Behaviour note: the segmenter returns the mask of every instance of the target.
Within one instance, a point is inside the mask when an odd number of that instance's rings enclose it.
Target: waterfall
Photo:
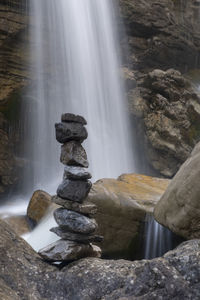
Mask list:
[[[33,82],[29,106],[29,124],[31,139],[29,143],[28,153],[33,165],[32,179],[27,175],[28,180],[33,182],[33,189],[41,188],[51,192],[55,192],[55,188],[62,176],[62,166],[59,162],[60,147],[55,139],[54,123],[59,121],[62,113],[67,112],[83,115],[88,122],[88,127],[89,138],[85,145],[90,163],[90,169],[93,175],[93,180],[105,177],[115,177],[124,172],[130,172],[134,171],[133,154],[130,127],[126,110],[127,105],[124,90],[123,81],[120,77],[120,61],[119,44],[114,16],[115,10],[112,1],[104,0],[58,0],[31,0],[31,10],[33,15],[32,28],[32,43],[31,47],[33,64],[32,71]],[[25,184],[27,185],[27,178]]]
[[[144,246],[144,258],[147,259],[151,259],[156,257],[160,257],[173,248],[172,245],[172,232],[155,221],[155,220],[151,214],[147,214],[145,222],[144,235],[145,239]]]
[[[122,172],[134,172],[134,156],[132,146],[132,137],[128,115],[126,110],[127,106],[123,81],[120,77],[120,48],[115,21],[115,8],[113,1],[103,0],[31,0],[32,23],[31,37],[32,71],[33,83],[28,95],[29,99],[26,118],[28,120],[29,138],[27,153],[32,164],[27,171],[24,184],[32,190],[40,188],[55,194],[56,188],[62,179],[63,166],[59,163],[60,147],[55,139],[54,123],[59,121],[62,113],[67,112],[83,115],[88,122],[88,130],[89,136],[85,145],[88,155],[93,180],[105,177],[118,177]],[[32,235],[32,241],[37,235],[37,230],[41,232],[42,224]],[[49,224],[49,220],[45,220],[44,224]],[[44,225],[45,235],[48,229]]]

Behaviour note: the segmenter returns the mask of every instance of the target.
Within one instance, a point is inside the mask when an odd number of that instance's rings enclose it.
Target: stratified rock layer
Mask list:
[[[116,260],[106,260],[91,258],[83,259],[77,262],[70,264],[59,271],[56,266],[52,266],[40,259],[40,258],[27,243],[16,235],[6,223],[0,221],[0,263],[1,267],[0,278],[0,295],[1,299],[9,300],[30,299],[30,294],[32,299],[43,300],[64,300],[79,299],[86,300],[107,299],[105,300],[128,299],[163,299],[167,300],[176,299],[180,299],[199,300],[200,256],[200,240],[192,240],[184,243],[174,250],[167,253],[164,257],[151,260],[134,261]]]
[[[156,206],[154,212],[155,219],[160,223],[167,227],[175,233],[188,239],[200,238],[200,171],[200,143],[198,143],[191,154],[191,155],[182,166],[171,182],[166,191]]]

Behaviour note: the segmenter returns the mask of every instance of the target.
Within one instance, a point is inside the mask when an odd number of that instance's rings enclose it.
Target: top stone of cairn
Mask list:
[[[69,123],[67,122],[72,122],[79,123],[83,125],[87,125],[87,121],[84,119],[85,118],[79,115],[75,115],[71,113],[64,113],[66,114],[62,114],[61,121],[64,122]]]

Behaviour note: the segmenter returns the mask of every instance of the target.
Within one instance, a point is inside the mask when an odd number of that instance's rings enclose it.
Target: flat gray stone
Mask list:
[[[64,179],[80,180],[84,180],[91,179],[92,175],[84,168],[80,167],[66,166],[64,170],[64,174],[63,179],[66,180]]]
[[[98,226],[95,220],[87,217],[76,212],[72,211],[63,208],[59,208],[54,211],[54,217],[57,224],[67,231],[78,233],[87,234],[93,233],[98,227]]]
[[[66,114],[62,114],[61,119],[62,122],[72,122],[79,123],[83,125],[87,125],[87,122],[84,117],[80,116],[81,115],[77,115],[70,113],[64,113]]]
[[[59,186],[57,190],[57,195],[62,198],[77,202],[82,203],[87,196],[91,188],[92,184],[90,181],[81,181],[75,180],[77,181],[71,180],[63,180],[63,181]]]
[[[102,242],[103,241],[103,237],[98,235],[93,235],[89,234],[89,235],[82,234],[78,234],[67,231],[64,228],[60,227],[55,227],[50,229],[50,231],[54,233],[63,239],[66,240],[74,241],[82,243],[98,242]]]
[[[85,201],[82,203],[80,203],[65,199],[59,197],[55,195],[55,196],[52,197],[51,201],[56,204],[60,205],[69,210],[72,210],[79,213],[90,216],[95,215],[97,212],[97,206],[94,204],[90,202]]]
[[[65,143],[72,140],[83,142],[88,136],[88,134],[86,128],[81,124],[72,122],[66,123],[62,122],[64,123],[57,123],[55,124],[56,134],[56,138],[59,143]]]
[[[38,252],[40,256],[44,259],[48,261],[54,262],[58,261],[70,261],[75,260],[86,257],[100,257],[101,255],[101,249],[98,247],[91,244],[81,244],[76,242],[64,240],[59,240],[55,242],[42,249]]]
[[[65,165],[72,166],[76,166],[83,167],[87,168],[89,165],[86,152],[82,145],[78,142],[74,141],[72,141],[65,143],[61,148],[61,152],[60,161]],[[75,173],[78,173],[74,171],[73,173],[77,174]],[[81,171],[77,172],[80,173],[80,172]]]

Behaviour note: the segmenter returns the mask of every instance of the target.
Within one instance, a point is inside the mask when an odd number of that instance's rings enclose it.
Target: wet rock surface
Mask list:
[[[82,142],[87,138],[88,134],[86,129],[82,124],[73,122],[66,123],[62,122],[64,123],[59,123],[55,124],[56,132],[56,138],[59,143],[65,143],[70,141],[73,140]]]
[[[75,141],[70,141],[72,142],[65,143],[61,148],[61,152],[60,161],[65,165],[71,166],[72,167],[77,166],[81,167],[88,168],[89,164],[87,159],[87,155],[85,150],[80,143]],[[75,172],[76,173],[75,169],[70,169],[73,171],[69,172],[70,168],[68,166],[68,173],[70,173],[76,180],[78,175],[78,173],[76,176]],[[73,174],[71,173],[75,174],[74,176]]]
[[[84,117],[80,116],[81,115],[76,115],[69,113],[64,113],[66,114],[62,114],[61,119],[62,122],[72,122],[79,123],[83,125],[87,125],[87,122]]]
[[[175,233],[187,239],[200,238],[200,187],[199,183],[200,177],[200,142],[195,147],[190,156],[182,166],[173,179],[169,185],[167,189],[156,206],[154,212],[155,219],[160,223],[167,227]]]
[[[77,202],[82,203],[83,201],[87,196],[89,192],[92,185],[93,184],[89,181],[80,181],[76,180],[72,181],[73,180],[64,180],[59,186],[57,190],[57,195],[62,198]]]
[[[70,240],[70,241],[74,241],[82,243],[98,242],[102,242],[103,238],[102,236],[94,235],[76,234],[78,233],[67,232],[65,228],[64,229],[61,227],[53,227],[55,228],[51,228],[50,231],[53,232],[63,239]]]
[[[91,219],[83,215],[79,214],[76,212],[71,211],[64,208],[59,208],[54,211],[54,217],[58,225],[59,225],[64,229],[68,231],[74,232],[76,233],[89,234],[93,232],[97,229],[97,224],[94,219]]]
[[[78,167],[69,166],[66,166],[64,170],[64,174],[63,178],[64,180],[67,179],[80,180],[84,180],[91,179],[92,175],[84,168]]]
[[[174,250],[166,253],[164,257],[151,260],[134,261],[116,260],[107,260],[92,258],[83,259],[79,261],[72,263],[60,270],[56,266],[52,266],[43,261],[39,257],[26,242],[17,236],[8,225],[0,220],[0,262],[1,266],[0,281],[0,291],[1,299],[30,299],[30,294],[33,299],[41,300],[50,299],[48,300],[81,299],[85,300],[110,299],[159,299],[159,297],[166,300],[177,299],[184,299],[199,300],[199,295],[200,259],[199,255],[200,251],[200,240],[191,240],[184,243]]]
[[[92,216],[97,213],[97,207],[94,203],[86,201],[85,201],[82,203],[74,202],[70,200],[64,199],[57,196],[53,196],[52,198],[52,202],[61,206],[65,208],[82,214]]]

